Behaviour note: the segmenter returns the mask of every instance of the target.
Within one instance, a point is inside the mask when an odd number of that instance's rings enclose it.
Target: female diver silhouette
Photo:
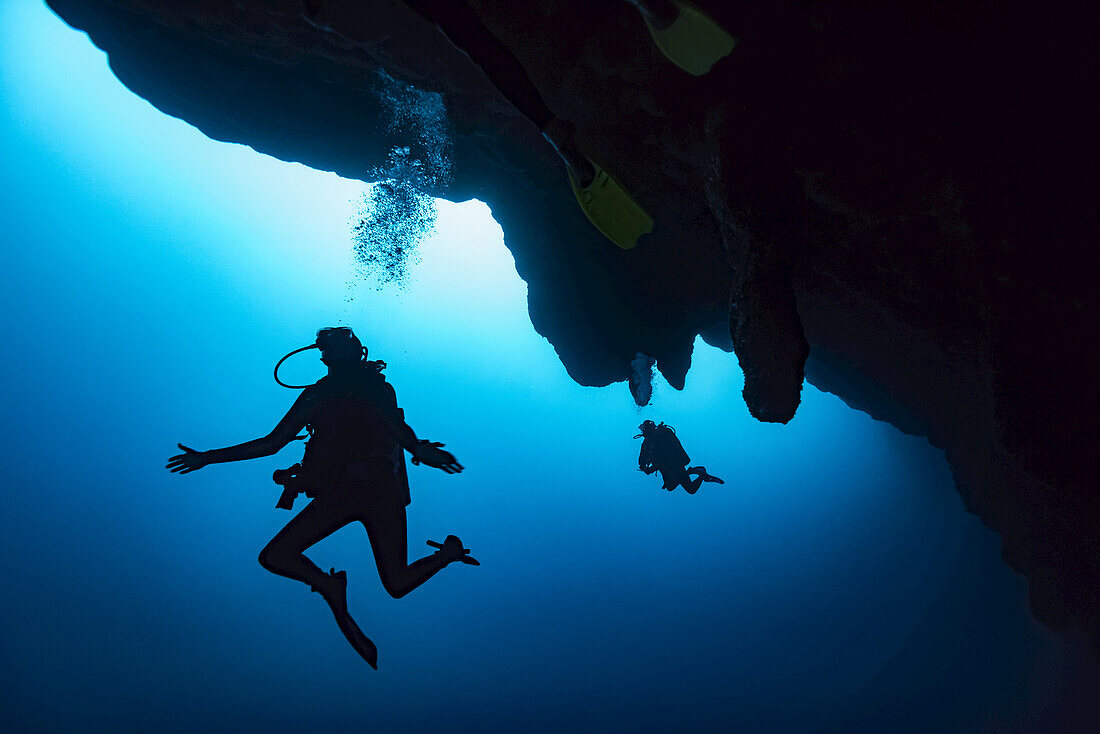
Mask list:
[[[328,375],[305,389],[273,431],[265,437],[234,446],[201,452],[179,445],[184,452],[168,459],[167,468],[183,475],[210,464],[244,460],[272,455],[290,443],[304,426],[311,434],[295,484],[313,500],[268,543],[258,556],[262,566],[273,573],[304,582],[323,597],[330,607],[340,628],[355,650],[373,667],[377,668],[377,648],[361,631],[347,610],[345,571],[324,573],[302,553],[308,548],[350,523],[360,521],[366,528],[382,584],[395,599],[406,595],[454,560],[479,566],[455,535],[448,536],[443,543],[428,542],[438,551],[408,564],[406,508],[410,501],[403,449],[411,452],[414,461],[454,474],[464,469],[441,444],[420,440],[405,422],[394,391],[380,372],[385,364],[366,360],[366,350],[348,327],[320,329],[315,345],[328,369]]]

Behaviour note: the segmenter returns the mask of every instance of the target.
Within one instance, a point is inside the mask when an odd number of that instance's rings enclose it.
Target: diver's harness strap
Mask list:
[[[306,491],[308,481],[303,468],[303,464],[299,462],[287,468],[274,471],[272,477],[274,482],[282,486],[283,490],[276,504],[276,508],[289,510],[293,510],[293,505],[298,495]],[[422,439],[417,441],[414,448],[424,445],[435,447],[443,447],[442,443]],[[416,457],[415,453],[411,452],[412,456],[411,460],[414,465],[420,465],[420,461]],[[300,435],[299,439],[305,437]]]

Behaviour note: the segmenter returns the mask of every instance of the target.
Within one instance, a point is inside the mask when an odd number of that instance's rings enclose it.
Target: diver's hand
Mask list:
[[[416,445],[412,451],[412,460],[414,464],[423,464],[440,469],[449,474],[460,473],[464,467],[458,463],[455,456],[441,448],[444,444],[436,442],[424,442]]]
[[[177,444],[185,453],[170,457],[166,465],[169,470],[174,473],[185,474],[202,468],[209,463],[206,452],[196,451],[181,444]]]

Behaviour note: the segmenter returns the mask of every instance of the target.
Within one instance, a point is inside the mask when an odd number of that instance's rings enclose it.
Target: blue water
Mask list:
[[[637,409],[624,384],[598,390],[575,385],[527,317],[525,289],[486,205],[440,203],[436,235],[423,242],[406,291],[357,278],[349,250],[349,225],[364,185],[211,140],[132,95],[110,73],[102,53],[35,1],[9,0],[0,7],[0,165],[5,263],[2,329],[7,531],[0,540],[4,579],[0,710],[15,731],[673,731],[998,732],[1067,731],[1099,717],[1088,695],[1100,678],[1095,661],[1030,619],[1025,582],[999,559],[999,539],[963,508],[941,453],[807,386],[799,415],[788,427],[756,423],[743,408],[736,359],[699,342],[683,393],[656,382],[652,407]],[[300,457],[293,445],[276,457],[175,476],[162,469],[177,440],[204,450],[267,434],[295,397],[269,377],[274,360],[336,323],[352,325],[387,370],[411,425],[423,436],[446,442],[468,469],[460,476],[411,467],[410,549],[457,532],[484,565],[477,569],[456,564],[401,601],[381,590],[362,528],[348,527],[313,550],[318,565],[349,569],[352,611],[380,649],[380,672],[371,671],[347,648],[319,597],[258,567],[256,553],[286,520],[269,472]],[[636,425],[647,417],[674,425],[693,459],[728,481],[688,496],[636,471]],[[323,373],[309,352],[287,365],[286,378],[307,381]]]

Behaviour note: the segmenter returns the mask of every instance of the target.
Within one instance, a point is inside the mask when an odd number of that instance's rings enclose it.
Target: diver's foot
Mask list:
[[[704,467],[692,467],[688,469],[689,473],[696,473],[704,482],[724,484],[725,483],[722,479],[709,474]]]
[[[332,611],[339,628],[351,646],[372,668],[377,669],[378,651],[376,646],[361,630],[346,608],[340,609],[333,606]]]
[[[336,572],[333,567],[328,574],[324,574],[320,580],[311,586],[312,591],[319,593],[334,611],[341,610],[346,612],[347,608],[346,590],[347,584],[347,576],[345,571]]]
[[[672,62],[695,77],[708,73],[713,65],[732,52],[736,45],[736,40],[718,24],[689,0],[630,0],[640,10],[655,43],[661,52]]]
[[[349,613],[345,610],[338,614],[334,608],[334,616],[341,631],[351,646],[372,668],[377,669],[378,652],[376,646],[360,629]]]
[[[654,223],[651,217],[611,174],[583,153],[578,147],[573,126],[569,123],[555,118],[542,129],[543,135],[554,147],[566,166],[571,187],[579,205],[586,216],[602,234],[622,249],[627,250],[636,246],[639,238],[653,230]]]
[[[329,606],[342,633],[352,647],[372,668],[377,669],[377,647],[360,629],[348,611],[346,595],[347,579],[346,572],[331,569],[329,573],[324,575],[323,579],[310,588],[321,594]]]
[[[464,547],[462,542],[456,535],[448,535],[443,543],[429,540],[427,544],[432,547],[438,549],[435,555],[439,556],[448,564],[457,561],[470,565],[479,566],[479,562],[469,555],[470,551]]]

